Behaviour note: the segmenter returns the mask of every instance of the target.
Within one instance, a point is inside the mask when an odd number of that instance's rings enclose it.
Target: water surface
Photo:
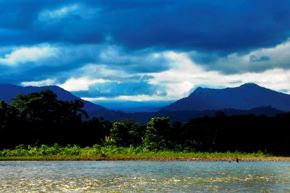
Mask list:
[[[144,161],[61,161],[57,162],[31,161],[26,162],[24,161],[6,162],[0,162],[0,192],[23,192],[36,193],[43,192],[75,192],[79,193],[86,192],[256,192],[290,192],[290,162],[242,162],[238,163],[232,162],[192,162],[176,161],[172,162]]]

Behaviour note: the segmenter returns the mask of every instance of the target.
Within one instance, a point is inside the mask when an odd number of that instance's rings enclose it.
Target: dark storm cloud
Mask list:
[[[290,24],[289,0],[275,1],[266,0],[262,1],[258,0],[222,0],[218,1],[208,0],[177,1],[171,0],[162,0],[158,1],[148,0],[133,1],[129,0],[101,1],[37,1],[27,0],[17,1],[13,0],[1,1],[0,30],[1,44],[25,44],[41,42],[67,42],[79,44],[86,43],[100,43],[109,40],[128,48],[135,49],[150,47],[177,49],[209,50],[223,52],[242,51],[262,47],[272,46],[283,41],[289,36]],[[49,18],[45,22],[38,17],[45,12],[53,12],[73,5],[80,5],[75,10],[66,10],[65,16],[57,16]]]
[[[103,79],[108,82],[91,85],[89,90],[78,94],[87,97],[148,94],[152,95],[158,90],[160,94],[165,94],[164,81],[157,86],[149,83],[155,78],[152,74],[169,70],[174,73],[178,65],[182,66],[184,61],[200,67],[205,71],[217,71],[223,74],[238,74],[250,72],[263,72],[270,69],[289,69],[290,29],[290,0],[186,0],[182,1],[174,0],[47,0],[0,0],[0,82],[19,84],[31,81],[55,80],[55,84],[61,84],[72,78],[86,77],[88,80]],[[136,84],[139,77],[148,77]],[[185,60],[172,58],[173,56],[181,57]]]
[[[103,44],[99,45],[85,44],[79,45],[65,44],[42,44],[29,47],[7,47],[0,49],[0,67],[1,73],[0,82],[18,83],[24,81],[36,81],[45,79],[51,77],[56,77],[61,82],[67,78],[73,76],[85,76],[115,79],[123,72],[127,74],[132,74],[130,77],[135,74],[142,73],[160,72],[169,69],[169,61],[161,54],[155,53],[154,50],[146,50],[129,51],[120,47]],[[29,49],[35,49],[48,48],[54,53],[46,53],[51,55],[53,55],[42,60],[30,61],[18,63],[20,57],[25,57]],[[20,56],[12,57],[14,53],[24,48],[28,50]],[[114,72],[114,74],[107,74],[99,70],[100,67]],[[15,61],[15,64],[4,64],[7,60],[11,62],[11,60]],[[87,66],[91,66],[89,70],[87,70]]]

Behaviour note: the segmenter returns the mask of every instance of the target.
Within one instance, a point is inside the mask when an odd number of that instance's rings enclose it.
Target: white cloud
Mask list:
[[[259,72],[264,71],[268,69],[279,68],[290,69],[290,39],[271,48],[263,48],[252,51],[246,54],[234,53],[230,54],[225,57],[221,57],[217,60],[207,66],[207,68],[221,71],[236,72],[236,73],[241,72],[254,72],[252,71]]]
[[[99,9],[101,8],[91,8],[86,6],[82,4],[72,4],[64,6],[54,9],[46,9],[40,12],[38,16],[38,21],[43,22],[53,22],[60,21],[60,20],[72,15],[77,15],[83,18],[83,19],[87,19],[91,17],[101,10]]]
[[[56,84],[69,91],[88,91],[96,84],[100,84],[108,82],[120,83],[124,82],[128,83],[140,80],[134,77],[147,77],[141,81],[146,81],[154,87],[154,95],[145,94],[132,96],[123,95],[114,97],[104,97],[86,98],[87,100],[96,101],[107,100],[130,101],[167,101],[176,100],[189,95],[192,90],[198,86],[218,88],[239,86],[244,83],[253,82],[265,87],[290,94],[290,70],[283,68],[287,65],[286,60],[290,61],[290,40],[273,48],[261,49],[243,55],[233,54],[224,59],[220,59],[220,63],[224,62],[229,65],[240,67],[245,69],[254,65],[272,65],[272,67],[265,71],[249,72],[247,71],[230,74],[225,74],[212,68],[208,69],[203,65],[193,61],[188,52],[165,51],[148,53],[143,54],[138,53],[132,56],[115,48],[101,50],[107,46],[88,46],[86,50],[91,50],[89,54],[92,60],[91,63],[84,63],[80,67],[67,71],[59,72],[56,77],[49,79],[37,81],[30,81],[22,82],[21,85],[26,86],[42,86]],[[53,46],[41,44],[30,47],[21,47],[12,49],[0,50],[0,64],[14,66],[25,63],[32,62],[41,65],[67,65],[71,64],[75,61],[82,61],[82,55],[87,52],[79,52],[80,47],[56,45]],[[142,67],[147,64],[150,68],[154,68],[161,64],[165,63],[169,68],[166,70],[158,72],[144,71],[133,72],[127,69],[127,60],[129,60],[135,68]],[[110,94],[112,87],[109,85],[103,89],[107,89],[106,94]],[[54,58],[58,58],[58,62],[47,62]],[[61,83],[58,78],[66,78],[68,79]],[[62,62],[67,58],[72,58],[67,62]],[[266,58],[264,56],[270,57],[270,61]],[[101,61],[97,61],[99,56]],[[116,63],[114,57],[118,59]],[[160,89],[155,91],[155,87]],[[115,61],[116,64],[111,64]],[[162,62],[155,62],[156,60]],[[17,68],[10,68],[13,70]],[[119,59],[121,64],[118,63]]]
[[[253,82],[265,87],[273,89],[273,90],[282,91],[290,94],[290,70],[286,70],[279,68],[272,69],[262,72],[250,72],[238,74],[224,74],[220,72],[216,71],[209,71],[204,69],[199,65],[193,62],[186,53],[170,52],[166,52],[167,57],[171,63],[172,68],[166,71],[155,73],[150,74],[153,78],[148,82],[154,85],[159,85],[164,87],[167,93],[165,97],[169,100],[175,100],[179,98],[187,96],[192,90],[198,86],[203,86],[216,88],[231,87],[239,86],[239,85],[250,82]]]
[[[138,75],[150,76],[148,83],[160,88],[160,94],[157,90],[154,95],[140,95],[128,96],[104,97],[83,98],[94,102],[101,101],[150,101],[169,101],[176,100],[189,95],[196,87],[200,86],[216,88],[233,87],[249,82],[253,82],[265,87],[275,90],[290,93],[290,70],[285,70],[281,68],[276,68],[261,72],[250,72],[231,74],[226,74],[213,70],[206,70],[203,66],[192,61],[187,52],[183,52],[165,51],[167,52],[155,53],[165,58],[171,68],[165,71],[152,73],[138,73]],[[106,82],[108,77],[114,81],[123,76],[129,76],[123,70],[111,70],[108,65],[88,64],[78,70],[79,74],[83,76],[89,75],[89,77],[93,77],[92,75],[97,73],[101,75],[104,74],[101,79],[93,79],[85,78],[75,79],[70,79],[60,86],[70,91],[89,90],[93,84]],[[163,91],[165,91],[165,97]]]
[[[36,45],[38,46],[26,47],[18,47],[16,48],[11,52],[1,57],[0,58],[0,64],[4,65],[17,66],[15,65],[31,62],[35,63],[49,58],[57,55],[58,51],[58,49],[49,45]]]
[[[41,12],[40,11],[39,18],[37,18],[41,21],[45,21],[53,19],[57,19],[65,17],[70,14],[78,10],[81,7],[77,4],[72,4],[74,5],[70,5],[66,6],[51,10],[45,10]]]
[[[126,72],[121,69],[115,70],[117,69],[111,69],[109,65],[101,64],[90,63],[84,65],[80,68],[70,73],[74,73],[80,75],[88,76],[92,77],[97,75],[99,77],[108,78],[106,77],[115,78],[114,80],[117,80],[122,78],[123,77],[127,77],[128,75]]]
[[[85,91],[89,90],[90,86],[93,86],[94,84],[105,83],[110,81],[103,79],[94,79],[87,77],[86,77],[74,78],[74,77],[67,80],[62,84],[58,84],[58,86],[59,86],[66,90],[71,91]]]
[[[56,84],[56,80],[54,79],[47,79],[43,80],[37,81],[32,81],[22,82],[21,85],[24,86],[47,86]]]
[[[274,90],[279,91],[290,94],[290,70],[285,70],[280,68],[276,68],[274,69],[269,70],[259,73],[249,73],[237,74],[228,76],[224,76],[225,80],[225,81],[229,82],[228,85],[231,86],[236,86],[240,85],[236,83],[234,84],[230,84],[230,82],[239,81],[243,82],[241,83],[253,82],[260,85]]]

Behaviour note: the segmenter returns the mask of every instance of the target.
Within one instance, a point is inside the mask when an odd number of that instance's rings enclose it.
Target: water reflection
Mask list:
[[[0,192],[10,193],[15,192],[80,192],[290,192],[290,163],[284,162],[242,162],[238,163],[218,162],[168,162],[124,161],[116,162],[112,161],[92,162],[85,162],[0,162]]]

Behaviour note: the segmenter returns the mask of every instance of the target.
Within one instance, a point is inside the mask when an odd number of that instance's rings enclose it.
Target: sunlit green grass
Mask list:
[[[49,146],[45,145],[38,146],[25,146],[21,145],[13,149],[8,149],[0,150],[0,160],[236,160],[234,159],[255,160],[264,159],[273,157],[271,155],[260,152],[254,153],[230,152],[206,152],[182,151],[165,150],[159,151],[150,151],[146,148],[141,146],[139,147],[126,147],[104,146],[96,145],[89,147],[82,148],[76,145],[72,145],[63,147],[58,145]]]

